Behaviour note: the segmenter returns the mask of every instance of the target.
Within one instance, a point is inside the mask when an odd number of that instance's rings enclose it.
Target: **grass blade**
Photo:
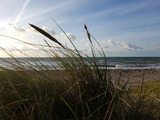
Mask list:
[[[42,34],[51,40],[58,44],[63,48],[65,48],[60,42],[48,33],[40,28],[32,24],[29,24],[29,25]]]

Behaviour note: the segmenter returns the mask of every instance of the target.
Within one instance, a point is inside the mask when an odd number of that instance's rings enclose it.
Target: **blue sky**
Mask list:
[[[104,49],[108,57],[109,56],[160,56],[160,0],[2,0],[0,2],[0,17],[1,15],[0,24],[0,34],[20,39],[26,42],[37,44],[45,44],[43,40],[44,38],[49,42],[45,37],[35,32],[27,23],[31,23],[38,26],[42,28],[51,34],[61,42],[65,45],[70,46],[68,41],[50,17],[54,18],[65,31],[73,41],[79,50],[83,51],[88,54],[90,54],[89,43],[87,39],[83,25],[87,24],[88,27],[91,34],[97,39]],[[37,48],[25,44],[12,39],[7,38],[0,36],[0,47],[1,47],[18,57],[20,57],[23,55],[18,51],[21,51],[28,55],[31,55],[31,53],[40,52]],[[3,50],[0,50],[0,57],[7,57]],[[41,56],[47,56],[42,53]]]

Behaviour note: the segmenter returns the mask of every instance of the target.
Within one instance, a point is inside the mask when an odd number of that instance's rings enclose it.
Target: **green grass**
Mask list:
[[[155,80],[153,81],[143,82],[137,86],[137,87],[130,90],[130,93],[128,103],[130,106],[131,114],[129,116],[132,118],[130,119],[134,119],[133,117],[137,118],[135,119],[150,120],[155,119],[159,120],[160,118],[160,110],[159,112],[160,106],[160,96],[159,91],[160,93],[160,88],[159,86],[160,80]]]
[[[93,37],[89,32],[85,24],[85,29],[87,33],[87,36],[91,45],[92,58],[87,55],[80,52],[78,50],[71,40],[67,37],[73,46],[75,50],[63,46],[60,42],[38,27],[34,25],[30,25],[34,28],[39,32],[60,46],[56,48],[46,42],[47,46],[50,48],[50,52],[46,51],[44,48],[39,48],[44,51],[55,60],[61,69],[60,71],[57,67],[53,65],[54,70],[48,70],[46,66],[43,66],[45,70],[37,70],[33,68],[29,63],[28,67],[32,70],[26,70],[20,63],[17,58],[11,57],[18,63],[19,67],[15,67],[16,71],[12,70],[3,69],[0,73],[0,117],[4,120],[156,120],[160,119],[159,107],[160,105],[159,96],[159,86],[160,82],[156,81],[144,83],[138,88],[130,89],[126,87],[128,85],[123,85],[119,82],[121,77],[117,77],[117,82],[112,83],[111,78],[108,70],[99,68],[97,63],[96,56],[96,52],[100,53],[101,57],[103,57],[105,62],[107,63],[105,54],[103,50],[97,41]],[[100,47],[100,51],[93,47],[93,42],[96,42]],[[86,61],[91,64],[86,64]],[[62,52],[57,52],[60,50]],[[9,53],[6,51],[7,55]]]
[[[160,105],[158,93],[160,89],[158,85],[160,81],[155,81],[144,83],[143,91],[139,90],[142,88],[136,88],[129,90],[125,89],[124,91],[119,88],[114,88],[115,91],[110,95],[108,94],[104,96],[104,93],[94,88],[94,85],[90,85],[76,81],[64,81],[58,71],[54,71],[5,71],[0,73],[1,87],[0,93],[1,99],[0,115],[5,119],[18,119],[30,120],[39,119],[45,120],[52,119],[60,119],[58,120],[67,119],[100,119],[100,120],[104,118],[106,113],[112,116],[106,116],[112,119],[119,120],[123,119],[130,120],[146,119],[150,120],[154,120],[159,119],[159,105]],[[94,94],[91,93],[94,92]]]
[[[151,94],[151,95],[155,96],[159,94],[160,92],[160,80],[155,80],[151,81],[145,82],[143,86],[145,86],[143,88],[145,92],[150,92]]]

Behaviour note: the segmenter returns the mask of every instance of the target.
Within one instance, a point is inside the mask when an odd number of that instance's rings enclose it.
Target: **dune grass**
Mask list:
[[[144,83],[143,86],[143,91],[150,93],[152,93],[149,95],[155,96],[159,94],[160,96],[159,92],[160,94],[160,80],[152,80],[154,81],[149,81]],[[135,92],[139,92],[140,90],[140,88],[137,88],[136,90],[135,88]]]
[[[19,66],[15,68],[17,70],[8,70],[3,67],[0,73],[0,117],[4,120],[156,120],[160,119],[159,107],[160,105],[158,93],[159,93],[159,90],[157,85],[159,85],[159,81],[152,82],[151,84],[147,83],[142,84],[139,88],[131,89],[126,87],[126,84],[120,84],[120,77],[117,77],[116,82],[111,81],[111,76],[106,66],[106,70],[98,66],[98,62],[96,58],[95,49],[92,43],[95,42],[100,46],[100,50],[98,51],[106,64],[107,64],[107,60],[104,52],[100,45],[93,37],[89,32],[87,26],[84,26],[87,33],[87,36],[91,45],[92,57],[89,56],[78,51],[78,50],[68,36],[67,37],[70,42],[73,45],[74,49],[70,49],[63,45],[51,35],[40,28],[34,25],[30,24],[36,30],[53,41],[57,43],[60,47],[56,48],[51,45],[46,41],[47,46],[50,48],[50,52],[46,51],[57,64],[52,64],[54,70],[49,70],[44,64],[43,67],[45,69],[38,70],[32,67],[33,66],[28,64],[29,70],[24,67],[17,59],[13,57],[13,59],[17,62]],[[153,92],[154,96],[152,96],[146,92],[150,88]]]

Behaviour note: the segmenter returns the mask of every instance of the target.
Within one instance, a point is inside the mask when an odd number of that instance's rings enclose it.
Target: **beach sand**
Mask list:
[[[160,69],[128,69],[130,70],[125,69],[113,70],[114,69],[110,70],[109,71],[111,75],[112,80],[117,81],[115,80],[120,79],[117,77],[120,77],[121,82],[125,82],[128,81],[131,86],[135,86],[139,85],[142,81],[147,82],[145,81],[160,80]]]

